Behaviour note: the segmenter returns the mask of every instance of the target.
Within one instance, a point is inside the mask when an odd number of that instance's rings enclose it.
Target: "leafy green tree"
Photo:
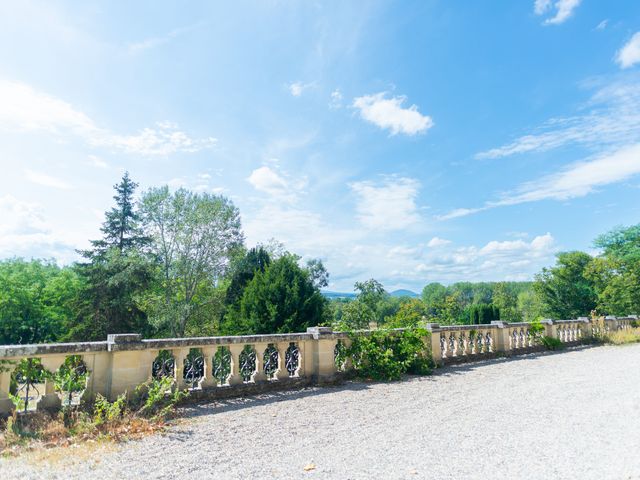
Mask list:
[[[585,275],[593,284],[598,297],[597,304],[598,311],[605,314],[624,315],[640,313],[640,224],[626,228],[620,227],[597,238],[593,244],[603,251],[601,256],[593,259],[586,270]]]
[[[587,315],[596,307],[597,299],[594,282],[585,276],[586,272],[593,260],[591,256],[583,252],[577,251],[558,253],[555,267],[545,268],[537,275],[534,287],[543,304],[543,314],[552,318],[569,319]]]
[[[233,269],[231,280],[226,292],[225,300],[225,304],[229,306],[234,305],[238,305],[246,286],[258,270],[262,272],[267,268],[271,261],[269,254],[262,246],[250,249],[237,263]]]
[[[430,283],[423,288],[422,295],[422,299],[425,304],[429,310],[432,316],[436,316],[435,306],[441,304],[444,300],[447,294],[447,290],[445,286],[439,283]]]
[[[328,286],[329,278],[329,274],[320,259],[312,259],[307,261],[306,268],[314,285],[319,288],[323,288]]]
[[[22,344],[58,341],[67,328],[67,322],[74,317],[75,302],[82,287],[82,279],[70,267],[60,268],[51,260],[32,260],[28,261],[18,258],[0,261],[0,344]]]
[[[517,307],[523,321],[528,322],[533,322],[543,315],[543,310],[544,306],[538,294],[533,290],[525,290],[517,294]]]
[[[414,328],[425,322],[427,318],[427,310],[425,304],[420,299],[412,298],[401,303],[397,312],[392,316],[386,318],[385,322],[388,327],[395,328]]]
[[[296,256],[286,254],[273,262],[263,271],[258,271],[247,285],[242,296],[239,313],[235,321],[226,323],[228,330],[224,334],[259,334],[297,332],[304,331],[309,327],[320,324],[323,320],[323,311],[325,307],[325,300],[318,288],[314,285],[309,272],[298,265]]]
[[[494,286],[493,295],[493,304],[500,310],[500,319],[507,322],[518,322],[523,320],[518,309],[518,300],[516,290],[507,282],[499,282]]]
[[[335,328],[339,330],[359,330],[368,329],[371,322],[376,318],[374,313],[368,305],[358,299],[347,302],[341,309],[341,317],[334,325]]]
[[[190,322],[203,319],[202,311],[206,310],[210,314],[211,300],[209,296],[210,290],[221,282],[228,270],[232,256],[243,245],[243,235],[241,231],[239,211],[227,197],[202,193],[194,193],[182,188],[173,193],[165,186],[148,190],[143,196],[141,203],[142,216],[145,233],[151,240],[149,248],[158,266],[158,283],[155,290],[146,297],[146,304],[155,326],[179,337],[183,337]],[[210,318],[219,318],[219,314]]]

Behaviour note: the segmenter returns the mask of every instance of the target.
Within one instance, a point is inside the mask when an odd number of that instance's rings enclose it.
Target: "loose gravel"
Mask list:
[[[336,388],[316,388],[188,407],[185,420],[165,433],[113,447],[98,447],[83,453],[85,447],[64,449],[56,455],[28,456],[0,460],[0,479],[51,478],[97,478],[104,479],[145,478],[248,479],[252,478],[393,479],[433,478],[438,479],[485,478],[577,479],[640,479],[640,345],[578,349],[555,354],[535,354],[513,359],[503,359],[443,368],[437,375],[384,384],[350,383]]]

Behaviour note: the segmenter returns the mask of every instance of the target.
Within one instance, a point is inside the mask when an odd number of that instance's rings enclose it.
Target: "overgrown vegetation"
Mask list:
[[[421,328],[412,328],[401,330],[376,330],[367,335],[351,335],[351,345],[345,349],[344,354],[345,360],[351,363],[355,375],[361,378],[380,381],[399,380],[403,374],[425,375],[431,373],[433,366],[433,361],[427,347],[428,343],[429,332]]]
[[[172,378],[164,377],[159,379],[154,379],[139,386],[128,401],[125,393],[110,401],[98,393],[92,403],[85,403],[78,405],[65,404],[59,413],[53,414],[39,411],[20,414],[15,410],[12,416],[0,423],[0,453],[7,454],[16,453],[22,448],[34,445],[56,446],[69,444],[90,439],[99,440],[121,440],[139,437],[163,429],[167,420],[174,416],[177,404],[188,396],[188,392],[175,389]]]

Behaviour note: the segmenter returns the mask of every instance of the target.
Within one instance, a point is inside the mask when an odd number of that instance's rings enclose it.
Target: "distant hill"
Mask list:
[[[420,295],[412,291],[404,289],[399,289],[389,293],[393,297],[407,297],[416,298]]]
[[[332,299],[343,298],[347,299],[351,299],[356,298],[356,294],[354,293],[347,293],[328,291],[322,291],[321,293],[327,298]]]
[[[348,299],[354,299],[357,295],[354,293],[337,292],[329,291],[322,291],[322,293],[326,298],[333,299],[341,298]],[[404,289],[401,289],[390,292],[390,296],[395,297],[407,297],[416,298],[420,295],[412,291]]]

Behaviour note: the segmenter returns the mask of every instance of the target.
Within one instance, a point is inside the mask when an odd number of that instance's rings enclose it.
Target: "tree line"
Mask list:
[[[420,298],[393,298],[375,278],[355,283],[356,298],[327,300],[319,290],[328,285],[329,274],[319,259],[305,262],[275,241],[247,249],[237,208],[224,196],[158,187],[148,189],[136,200],[137,185],[126,172],[115,188],[113,208],[106,212],[99,239],[91,241],[89,249],[80,251],[82,260],[61,268],[52,260],[27,260],[16,258],[0,261],[0,344],[104,340],[109,333],[139,333],[146,337],[259,334],[304,331],[308,326],[331,325],[340,329],[362,329],[374,324],[392,327],[411,327],[427,321],[443,324],[480,324],[498,320],[514,322],[544,318],[569,319],[594,313],[618,315],[640,313],[640,225],[617,228],[596,238],[593,245],[601,252],[597,257],[578,251],[558,253],[555,265],[543,269],[532,282],[459,282],[446,286],[437,282],[425,285]]]
[[[222,334],[239,334],[299,331],[323,322],[326,302],[319,289],[327,284],[328,275],[321,261],[315,259],[302,266],[298,256],[286,251],[276,241],[250,249],[245,247],[238,209],[225,196],[192,192],[182,188],[172,192],[167,186],[151,188],[135,200],[137,185],[126,172],[115,188],[114,207],[106,212],[99,239],[90,241],[90,249],[79,251],[82,260],[62,268],[52,260],[27,260],[16,258],[0,261],[0,344],[33,343],[56,341],[104,340],[109,333],[137,332],[147,337],[177,337]]]

